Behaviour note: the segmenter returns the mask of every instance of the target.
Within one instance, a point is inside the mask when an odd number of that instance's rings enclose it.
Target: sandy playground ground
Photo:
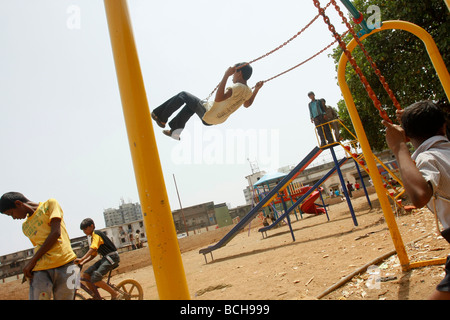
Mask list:
[[[394,254],[379,262],[375,270],[379,274],[370,273],[365,270],[338,288],[323,296],[328,289],[347,276],[394,249],[392,241],[375,193],[371,193],[373,209],[369,209],[365,196],[356,197],[352,200],[359,226],[354,225],[345,200],[329,206],[330,221],[323,215],[303,214],[303,219],[292,217],[292,225],[296,241],[292,240],[288,226],[281,226],[268,232],[266,239],[257,231],[261,226],[253,222],[251,230],[247,227],[224,247],[213,252],[214,260],[208,255],[208,264],[198,250],[219,241],[233,226],[183,238],[179,240],[189,291],[193,300],[242,300],[246,299],[267,300],[315,299],[332,300],[424,300],[431,294],[444,275],[444,265],[423,267],[402,273],[397,256]],[[419,209],[407,214],[401,214],[396,219],[411,262],[446,257],[450,251],[450,246],[442,237],[438,236],[433,215],[426,209]],[[148,249],[144,248],[121,254],[121,264],[112,280],[117,283],[124,279],[131,278],[139,281],[144,290],[144,299],[158,299],[158,295]],[[0,299],[27,300],[28,285],[18,280],[0,285]]]

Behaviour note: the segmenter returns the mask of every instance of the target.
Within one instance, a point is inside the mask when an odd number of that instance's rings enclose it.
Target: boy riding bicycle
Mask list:
[[[102,288],[103,289],[111,294],[111,299],[116,300],[120,298],[119,293],[102,280],[102,279],[108,272],[117,267],[120,261],[120,258],[116,248],[112,241],[102,232],[95,229],[95,225],[93,220],[89,218],[82,220],[79,228],[87,235],[90,245],[88,252],[81,258],[77,258],[74,263],[82,266],[96,257],[99,252],[101,254],[102,258],[84,272],[81,280],[95,293],[96,299],[101,299],[96,287]]]

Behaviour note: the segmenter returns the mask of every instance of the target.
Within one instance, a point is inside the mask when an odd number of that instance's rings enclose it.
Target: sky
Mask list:
[[[135,203],[139,200],[121,104],[103,0],[0,0],[0,117],[1,155],[0,194],[17,190],[35,202],[56,198],[64,209],[64,219],[70,238],[84,236],[78,225],[85,217],[93,218],[98,229],[104,227],[103,209],[118,207],[122,201]],[[243,190],[247,184],[245,177],[251,174],[250,162],[257,162],[261,171],[272,172],[283,166],[296,165],[318,144],[309,116],[307,92],[314,91],[317,98],[325,98],[328,105],[335,106],[342,97],[337,83],[335,66],[329,50],[302,66],[264,85],[250,109],[241,108],[222,125],[204,128],[196,115],[189,121],[179,141],[168,138],[155,124],[154,129],[171,209],[180,209],[174,182],[176,178],[182,206],[186,207],[205,202],[226,203],[233,207],[245,204]],[[128,4],[149,105],[152,110],[180,91],[186,91],[205,99],[219,82],[227,68],[238,62],[250,61],[276,48],[301,30],[318,13],[311,0],[238,0],[221,1],[201,0],[167,0],[163,1],[129,0]],[[298,64],[335,40],[320,17],[312,26],[285,47],[253,64],[253,74],[248,83],[252,87],[257,81],[265,80]],[[31,242],[22,234],[21,221],[0,214],[0,255],[31,248]],[[326,10],[339,33],[343,33],[345,27],[334,10]]]

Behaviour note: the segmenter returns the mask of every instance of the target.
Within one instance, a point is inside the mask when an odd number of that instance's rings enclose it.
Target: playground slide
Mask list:
[[[325,213],[325,209],[323,208],[319,208],[315,205],[315,201],[320,197],[320,191],[315,190],[311,195],[300,207],[301,211],[305,213],[310,213],[314,214]]]
[[[270,225],[266,227],[264,227],[258,230],[260,232],[265,232],[275,226],[289,215],[291,211],[297,207],[299,205],[311,194],[325,181],[337,170],[336,166],[335,166],[326,174],[312,187],[301,197],[284,213],[274,222]],[[340,167],[349,159],[347,158],[343,158],[338,164],[339,168]]]
[[[319,147],[315,147],[294,169],[279,182],[277,186],[268,193],[246,216],[241,219],[242,220],[220,240],[216,244],[200,250],[199,253],[204,255],[224,246],[239,233],[239,231],[249,224],[253,219],[261,210],[262,207],[268,203],[272,202],[277,195],[279,191],[284,190],[298,174],[308,167],[311,162],[319,156],[322,151]]]

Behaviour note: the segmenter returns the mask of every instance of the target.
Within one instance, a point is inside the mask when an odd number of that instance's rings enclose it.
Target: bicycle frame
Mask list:
[[[82,289],[90,296],[94,299],[102,300],[102,297],[98,291],[98,287],[94,285],[95,292],[94,290],[94,292],[87,286],[81,281],[80,282],[80,289]],[[106,283],[108,285],[121,294],[129,298],[130,295],[128,293],[121,290],[115,285],[111,283],[111,279],[112,275],[111,274],[113,270],[110,270],[108,274],[107,280]],[[78,288],[75,292],[74,299],[75,299],[77,293],[79,289]]]

